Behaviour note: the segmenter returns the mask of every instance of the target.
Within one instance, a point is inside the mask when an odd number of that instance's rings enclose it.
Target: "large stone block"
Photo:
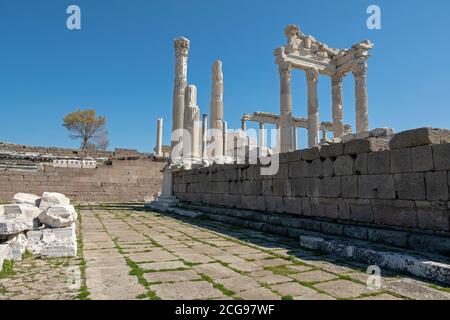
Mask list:
[[[337,199],[319,198],[314,198],[312,199],[311,200],[311,216],[316,217],[320,217],[332,219],[337,219],[339,214],[338,204]]]
[[[302,158],[303,160],[310,161],[321,158],[320,157],[320,152],[318,147],[315,147],[311,148],[302,150],[302,154],[301,152]]]
[[[408,246],[408,241],[409,233],[396,230],[390,230],[374,228],[368,228],[368,240],[372,242],[388,245],[405,248],[409,247]]]
[[[390,173],[389,151],[385,150],[387,151],[369,153],[368,156],[368,173],[371,174],[381,174]]]
[[[350,175],[348,176],[342,176],[341,179],[341,196],[344,198],[357,198],[358,196],[358,177],[355,175]]]
[[[362,153],[364,154],[359,154],[355,157],[353,165],[353,174],[359,175],[363,175],[368,173],[368,153]]]
[[[306,178],[295,178],[297,179],[292,179],[291,184],[292,191],[291,192],[292,196],[297,197],[302,197],[306,196]]]
[[[446,202],[432,201],[434,202],[426,201],[416,201],[417,214],[418,222],[418,227],[421,229],[437,231],[442,231],[446,232],[450,231],[450,209],[449,211]]]
[[[418,172],[423,171],[429,171],[433,170],[434,166],[433,163],[433,159],[432,146],[418,146],[420,147],[416,147],[409,149],[411,150],[412,164],[412,171]],[[404,149],[399,149],[402,150]]]
[[[27,237],[28,241],[27,248],[31,253],[38,255],[49,257],[73,257],[77,255],[76,227],[74,223],[68,227],[55,229],[46,229],[28,232]]]
[[[309,166],[308,162],[302,160],[302,161],[289,162],[288,164],[289,172],[289,177],[292,178],[297,178],[304,177],[308,176],[308,166]]]
[[[70,199],[68,198],[64,195],[60,193],[44,192],[42,196],[39,208],[42,210],[44,210],[53,205],[59,205],[63,206],[70,205]]]
[[[53,205],[49,207],[39,215],[39,220],[44,224],[49,227],[54,228],[60,228],[67,227],[71,225],[77,220],[77,214],[75,208],[71,205]]]
[[[329,177],[334,175],[334,160],[331,158],[327,158],[323,161],[322,162],[322,171],[321,176],[325,177]]]
[[[412,152],[410,148],[405,148],[403,149],[398,149],[390,150],[389,153],[390,168],[390,172],[395,173],[411,172],[412,170]]]
[[[445,201],[449,200],[449,191],[447,178],[448,174],[447,171],[440,171],[436,172],[425,172],[426,192],[426,199],[429,200],[441,201]]]
[[[30,205],[39,207],[41,197],[40,197],[36,195],[25,193],[16,193],[13,198],[12,200],[13,204],[28,204]]]
[[[310,163],[308,165],[308,170],[307,177],[320,177],[322,174],[322,162],[320,158],[314,160]]]
[[[352,157],[348,155],[342,155],[344,156],[339,156],[335,161],[333,166],[335,175],[339,176],[344,175],[351,175],[353,172],[353,163],[354,161]]]
[[[374,213],[374,220],[376,224],[382,225],[404,227],[413,228],[417,228],[418,224],[417,219],[417,213],[414,201],[398,200],[373,200],[372,205]]]
[[[33,205],[27,204],[14,204],[10,205],[4,205],[3,208],[3,214],[5,217],[14,218],[23,218],[34,219],[38,217],[40,215],[41,211],[40,209]]]
[[[285,179],[276,179],[272,180],[273,184],[273,188],[272,193],[273,196],[281,196],[285,195],[287,180]]]
[[[402,173],[400,174],[394,174],[395,191],[398,195],[398,198],[404,200],[423,200],[426,198],[425,189],[425,181],[423,173]]]
[[[302,150],[296,150],[296,151],[285,153],[287,161],[287,162],[300,161],[301,159]]]
[[[18,261],[22,260],[22,257],[25,252],[27,244],[27,240],[26,236],[22,233],[20,233],[10,239],[7,243],[9,247],[8,253],[5,257],[5,259]]]
[[[344,154],[344,144],[342,143],[333,143],[335,144],[326,145],[322,146],[320,150],[320,155],[322,158],[333,157],[337,157]]]
[[[321,195],[321,191],[320,189],[321,183],[319,178],[306,178],[306,195],[309,197],[320,197]]]
[[[33,230],[35,226],[33,219],[26,218],[22,217],[16,218],[8,218],[4,216],[0,218],[0,236],[4,236],[13,235],[29,230]]]
[[[340,197],[341,193],[341,178],[339,177],[326,177],[322,179],[321,180],[320,188],[321,196],[324,197],[335,198]]]
[[[273,180],[263,180],[262,183],[262,195],[266,196],[267,195],[272,195]]]
[[[242,209],[253,210],[257,210],[258,206],[257,201],[257,197],[253,195],[242,195],[241,198],[241,203],[240,205]]]
[[[373,199],[395,199],[396,195],[395,194],[394,184],[394,180],[391,174],[382,174],[378,175],[364,175],[358,176],[358,194],[360,198]]]
[[[344,154],[353,155],[363,153],[375,152],[385,150],[387,149],[388,143],[386,139],[370,138],[366,139],[357,139],[349,141],[344,144]]]
[[[302,199],[297,197],[285,197],[284,200],[284,211],[287,213],[299,215],[302,215]]]
[[[374,218],[372,206],[371,201],[366,199],[356,199],[354,200],[352,199],[347,201],[348,204],[350,209],[350,219],[353,221],[369,223],[373,222]]]
[[[437,170],[450,170],[450,136],[447,141],[447,143],[439,145],[434,145],[433,148],[433,153],[434,169]]]
[[[446,129],[421,128],[417,129],[409,130],[395,134],[391,140],[389,144],[390,149],[395,149],[413,147],[425,145],[445,143],[445,141],[450,141],[450,131]]]

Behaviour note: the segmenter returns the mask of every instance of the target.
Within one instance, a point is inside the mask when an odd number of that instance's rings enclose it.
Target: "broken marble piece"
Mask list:
[[[61,228],[69,226],[77,220],[77,214],[75,208],[71,205],[52,205],[42,212],[39,217],[40,222],[51,228]]]
[[[27,232],[27,240],[28,238],[27,249],[32,253],[38,255],[52,257],[57,257],[76,256],[77,252],[76,229],[75,223],[74,223],[68,227],[53,229],[46,229],[31,231]]]
[[[59,205],[63,206],[70,205],[70,199],[68,198],[64,195],[59,193],[45,192],[44,191],[39,207],[42,210],[44,210],[51,206]]]
[[[18,193],[16,194],[15,194],[12,200],[13,204],[27,204],[39,207],[40,203],[41,197],[38,196],[33,194],[23,193]]]
[[[15,260],[19,261],[22,260],[22,257],[25,252],[27,244],[27,237],[22,233],[21,233],[10,239],[7,243],[9,245],[9,249],[7,255],[6,253],[5,259],[10,260]]]

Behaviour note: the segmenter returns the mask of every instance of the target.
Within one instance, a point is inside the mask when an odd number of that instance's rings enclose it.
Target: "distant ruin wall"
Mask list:
[[[20,192],[31,193],[39,195],[46,191],[63,193],[75,201],[80,202],[90,201],[101,202],[143,201],[144,197],[152,195],[161,190],[162,184],[162,175],[160,171],[165,163],[146,158],[134,160],[112,160],[110,165],[102,165],[95,169],[56,168],[49,164],[40,164],[39,169],[34,171],[26,170],[0,170],[0,201],[10,201],[15,193]]]
[[[434,234],[450,235],[450,204],[449,194],[450,172],[450,143],[416,146],[428,141],[421,141],[420,134],[427,135],[427,131],[423,130],[418,136],[400,135],[395,141],[396,147],[389,150],[387,141],[375,139],[360,139],[332,145],[286,153],[280,155],[280,169],[276,176],[261,176],[259,165],[220,165],[185,171],[179,171],[174,174],[174,193],[183,202],[277,213],[284,213],[313,218],[328,219],[339,222],[376,226],[412,229]]]

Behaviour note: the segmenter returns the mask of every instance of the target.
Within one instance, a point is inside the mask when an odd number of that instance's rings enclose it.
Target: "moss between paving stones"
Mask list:
[[[78,218],[78,238],[77,236],[78,241],[77,246],[78,244],[78,255],[80,259],[80,271],[82,280],[82,284],[80,289],[80,293],[78,294],[76,298],[80,300],[90,300],[89,297],[90,293],[87,286],[86,281],[86,262],[83,255],[83,250],[82,227],[82,218],[79,206],[75,209],[77,210]]]

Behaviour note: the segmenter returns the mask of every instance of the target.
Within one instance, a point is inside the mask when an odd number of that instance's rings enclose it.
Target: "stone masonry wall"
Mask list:
[[[418,129],[423,131],[395,135],[389,145],[388,140],[372,138],[354,140],[344,143],[297,151],[280,155],[280,169],[276,176],[261,176],[259,165],[218,165],[207,168],[176,172],[174,176],[174,193],[181,201],[191,203],[201,203],[210,205],[271,212],[292,214],[311,218],[330,219],[334,221],[398,228],[404,228],[445,235],[450,235],[450,203],[449,195],[450,173],[450,143],[445,139],[442,144],[430,145],[435,141],[424,136],[430,135],[430,129]]]
[[[160,171],[165,163],[154,161],[149,158],[143,158],[136,160],[112,160],[112,165],[102,165],[95,169],[56,168],[50,165],[40,164],[40,171],[0,171],[0,201],[10,201],[15,193],[22,192],[41,195],[45,191],[62,193],[75,201],[81,202],[88,201],[102,202],[143,201],[144,197],[152,195],[161,190],[162,184],[162,175]]]

